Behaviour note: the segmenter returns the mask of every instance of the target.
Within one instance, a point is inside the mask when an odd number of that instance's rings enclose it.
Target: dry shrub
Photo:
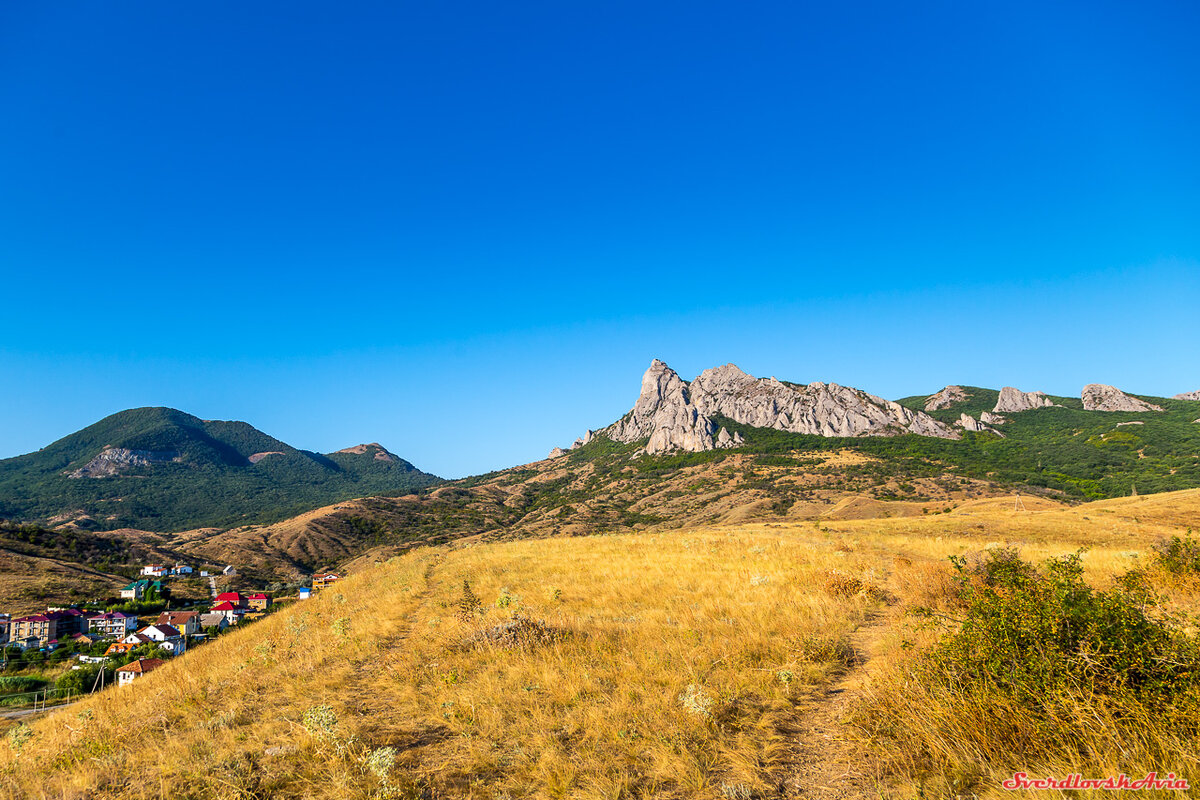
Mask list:
[[[849,597],[857,595],[865,589],[862,581],[853,577],[838,573],[828,573],[822,587],[825,593],[837,597]]]
[[[469,645],[486,645],[495,647],[524,649],[563,641],[572,633],[566,629],[553,627],[542,621],[517,616],[509,620],[476,632],[466,640]]]
[[[873,601],[891,604],[895,600],[890,593],[880,587],[850,576],[835,572],[829,572],[826,576],[822,586],[824,593],[836,597],[845,597],[864,596]]]
[[[861,662],[860,658],[850,643],[849,637],[845,635],[835,636],[819,634],[810,634],[800,638],[798,648],[805,659],[820,664],[830,664],[845,668],[849,668]]]

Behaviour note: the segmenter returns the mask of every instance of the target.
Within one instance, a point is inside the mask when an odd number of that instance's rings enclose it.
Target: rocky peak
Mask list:
[[[1200,390],[1188,392],[1175,395],[1173,399],[1196,401],[1200,401]]]
[[[1162,408],[1130,396],[1112,386],[1099,384],[1091,384],[1084,387],[1081,393],[1084,409],[1090,411],[1121,412],[1162,412]]]
[[[1017,413],[1044,407],[1052,407],[1056,405],[1041,391],[1025,392],[1015,388],[1006,386],[1001,389],[997,403],[993,410],[996,413]]]
[[[372,455],[375,460],[396,463],[398,458],[381,445],[377,443],[366,443],[343,449],[335,452],[345,454],[368,455]]]
[[[962,386],[951,385],[925,399],[924,410],[928,412],[947,408],[957,403],[968,400],[971,396]]]
[[[718,414],[743,424],[792,432],[830,436],[862,436],[907,433],[958,439],[956,431],[928,416],[862,391],[832,383],[815,382],[806,386],[789,385],[773,378],[757,379],[731,364],[703,371],[689,386],[663,362],[655,359],[643,377],[641,392],[632,410],[618,422],[600,432],[613,440],[629,443],[648,438],[647,453],[653,453],[679,449],[696,452],[742,444],[739,435],[720,435],[712,418]]]

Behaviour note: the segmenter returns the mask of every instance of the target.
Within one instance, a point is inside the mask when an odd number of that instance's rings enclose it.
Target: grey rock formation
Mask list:
[[[1173,399],[1200,401],[1200,390],[1189,392],[1175,395]]]
[[[591,430],[587,430],[584,436],[580,437],[572,444],[571,449],[575,449],[583,446],[591,442],[595,437],[595,431]]]
[[[952,385],[946,387],[937,393],[927,398],[923,409],[928,412],[947,408],[957,403],[965,401],[972,396],[960,386]]]
[[[549,453],[548,459],[552,459],[567,455],[567,451],[560,447],[553,447]]]
[[[1084,409],[1090,411],[1121,412],[1162,412],[1162,408],[1130,396],[1111,386],[1099,384],[1091,384],[1084,387],[1081,393]]]
[[[1003,434],[980,421],[978,421],[969,415],[963,413],[956,424],[967,430],[975,432],[984,432],[991,433],[1004,438]]]
[[[689,385],[662,361],[655,359],[643,377],[641,393],[631,412],[602,432],[614,441],[633,442],[648,437],[647,453],[653,453],[679,449],[695,452],[710,450],[719,445],[712,417],[719,414],[744,424],[792,432],[832,436],[863,436],[911,433],[942,438],[959,438],[956,432],[931,417],[856,389],[818,382],[806,386],[784,383],[772,378],[758,380],[731,364],[705,371]],[[729,437],[735,447],[740,436]]]
[[[722,427],[718,433],[715,443],[716,449],[724,449],[737,447],[744,444],[744,438],[741,433],[736,433],[731,436],[726,428]]]
[[[106,447],[103,451],[85,465],[67,474],[68,478],[100,478],[114,476],[134,468],[149,466],[156,463],[169,463],[180,459],[180,453],[169,451],[151,451]]]
[[[969,415],[962,413],[957,424],[967,430],[978,432],[985,430],[985,426],[980,422]]]
[[[996,405],[993,410],[996,413],[1016,413],[1043,407],[1051,407],[1056,405],[1041,391],[1024,392],[1012,387],[1003,387],[1001,391]]]
[[[994,425],[1003,424],[1008,421],[1004,416],[985,411],[980,414],[980,421],[989,425]]]

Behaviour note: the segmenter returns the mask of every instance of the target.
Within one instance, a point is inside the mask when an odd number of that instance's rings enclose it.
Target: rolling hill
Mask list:
[[[32,453],[0,461],[0,519],[106,530],[130,527],[164,531],[278,520],[339,500],[370,495],[401,494],[440,481],[376,445],[364,445],[325,455],[293,448],[244,422],[203,420],[170,408],[140,408],[117,413]]]

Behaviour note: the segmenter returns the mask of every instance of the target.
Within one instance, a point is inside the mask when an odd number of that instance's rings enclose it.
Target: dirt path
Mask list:
[[[803,716],[798,734],[798,752],[794,758],[795,772],[785,785],[785,797],[809,800],[858,800],[862,798],[879,798],[881,794],[869,767],[869,760],[861,745],[848,736],[844,720],[851,703],[862,690],[868,667],[890,622],[887,612],[883,611],[868,619],[851,636],[850,642],[856,656],[854,663],[811,699],[810,704],[801,709]]]

